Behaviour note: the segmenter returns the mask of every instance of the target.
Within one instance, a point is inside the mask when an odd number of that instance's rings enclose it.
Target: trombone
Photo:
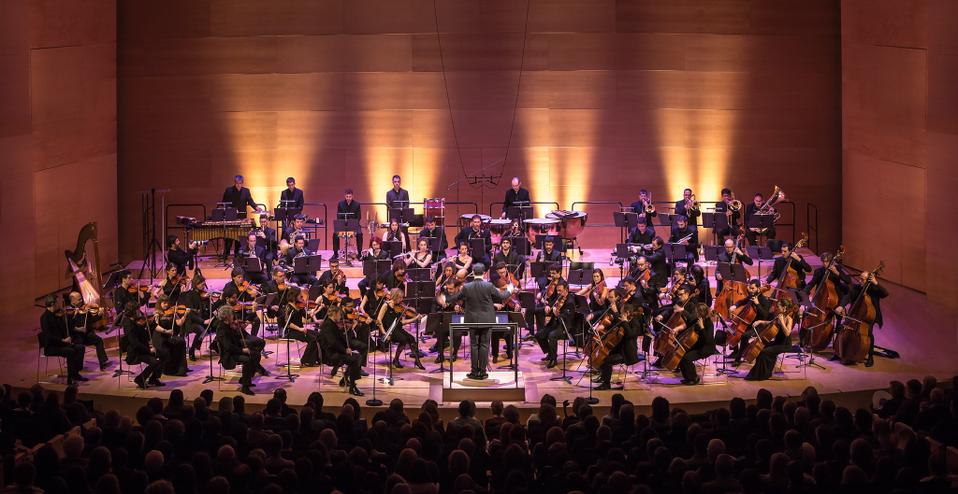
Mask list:
[[[644,210],[647,215],[651,215],[651,214],[655,213],[655,207],[652,201],[651,194],[651,192],[649,192],[647,201],[643,201],[644,203]]]

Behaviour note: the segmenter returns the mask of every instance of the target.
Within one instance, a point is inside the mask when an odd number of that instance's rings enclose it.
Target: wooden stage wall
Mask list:
[[[67,285],[63,250],[74,249],[78,230],[89,221],[99,222],[99,251],[104,265],[117,261],[116,48],[115,0],[5,0],[0,3],[0,128],[0,224],[5,238],[0,271],[0,316],[31,306],[35,297]]]
[[[840,232],[841,155],[839,1],[763,1],[514,0],[462,1],[430,0],[119,0],[118,9],[120,247],[124,260],[141,256],[138,191],[152,187],[171,189],[167,202],[214,204],[235,173],[244,173],[257,201],[274,205],[287,174],[297,177],[309,200],[335,204],[346,185],[355,188],[360,202],[382,202],[391,174],[401,173],[414,201],[430,197],[479,202],[483,211],[501,198],[511,175],[522,177],[538,201],[557,201],[563,209],[580,200],[635,200],[639,187],[650,187],[656,199],[676,199],[691,184],[701,200],[715,200],[721,186],[731,185],[743,201],[778,184],[797,202],[798,230],[804,230],[806,202],[819,206],[821,248],[837,245]],[[504,177],[495,189],[447,185],[492,164],[487,171]],[[608,244],[619,237],[616,229],[592,229],[584,239],[589,245]],[[592,223],[611,223],[612,207],[586,207]]]
[[[955,263],[954,247],[958,242],[954,194],[958,187],[958,168],[954,159],[958,152],[958,96],[958,33],[954,28],[954,19],[958,18],[958,3],[946,0],[898,1],[844,0],[842,6],[843,193],[845,200],[842,237],[849,251],[848,263],[868,270],[883,258],[887,263],[886,278],[929,294],[929,299],[958,310],[958,268]]]

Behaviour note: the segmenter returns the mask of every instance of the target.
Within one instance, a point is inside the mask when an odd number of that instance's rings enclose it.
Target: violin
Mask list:
[[[251,295],[255,295],[259,289],[248,281],[244,281],[240,284],[236,286],[239,293],[246,293]]]
[[[143,294],[149,292],[153,287],[149,285],[130,285],[127,289],[127,293],[134,294],[138,293]]]
[[[373,320],[370,316],[364,313],[353,311],[346,313],[346,319],[352,321],[357,321],[363,323],[369,323]]]
[[[560,296],[557,299],[549,314],[547,314],[545,319],[546,325],[550,322],[552,317],[558,314],[562,307],[565,303],[567,299],[568,293],[566,295]]]
[[[393,305],[392,310],[401,315],[407,317],[418,317],[419,313],[414,308],[401,304],[398,305],[394,306]]]
[[[241,312],[251,310],[255,310],[255,302],[251,301],[244,302],[237,302],[231,305],[232,310],[235,312]]]
[[[191,309],[184,305],[177,305],[161,311],[163,316],[172,316],[174,315],[179,316],[183,316]]]

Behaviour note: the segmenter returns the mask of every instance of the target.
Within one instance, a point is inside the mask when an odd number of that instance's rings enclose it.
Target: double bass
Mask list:
[[[868,280],[862,285],[859,294],[851,304],[843,319],[841,326],[838,330],[834,344],[835,355],[844,363],[858,363],[863,361],[867,358],[871,343],[869,333],[877,318],[877,310],[871,298],[867,293],[872,284],[872,279],[876,279],[884,268],[884,262],[882,261],[871,273]]]
[[[806,312],[802,324],[802,330],[808,332],[808,347],[814,351],[819,351],[827,347],[831,341],[834,332],[835,308],[841,303],[836,282],[832,279],[831,270],[841,259],[844,253],[844,247],[840,246],[838,250],[825,267],[825,272],[818,284],[812,288],[811,305]]]
[[[747,289],[744,283],[728,279],[730,280],[724,280],[722,290],[716,295],[714,305],[715,311],[724,322],[730,320],[730,307],[747,296]],[[739,235],[736,240],[733,253],[740,248],[741,243],[745,235]]]
[[[802,247],[804,247],[808,240],[808,234],[803,232],[802,237],[784,256],[786,260],[785,266],[776,281],[776,288],[768,287],[765,292],[766,296],[774,300],[789,297],[788,290],[793,290],[798,289],[801,280],[797,270],[792,267],[793,258],[792,254]]]

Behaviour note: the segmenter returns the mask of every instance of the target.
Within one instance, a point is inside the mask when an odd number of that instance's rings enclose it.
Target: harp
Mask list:
[[[89,222],[80,229],[75,250],[65,250],[64,252],[67,262],[66,278],[72,276],[85,304],[92,305],[101,305],[101,292],[102,282],[99,259],[96,222]],[[92,243],[89,252],[87,248],[87,243]]]

